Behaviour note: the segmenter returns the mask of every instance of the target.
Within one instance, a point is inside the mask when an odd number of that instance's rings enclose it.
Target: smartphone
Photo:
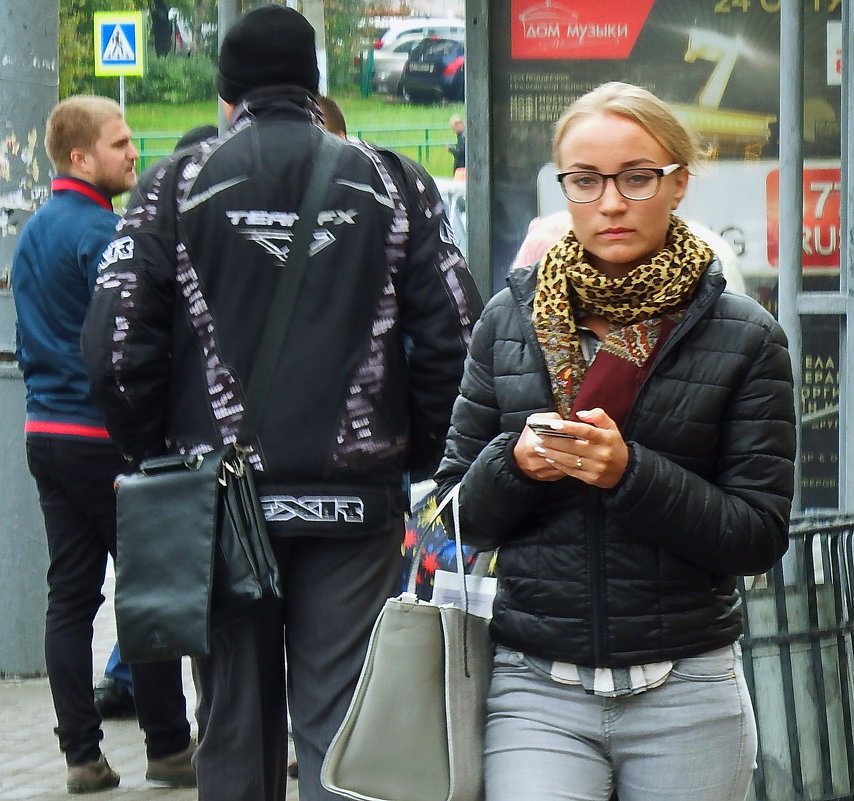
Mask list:
[[[577,439],[577,437],[561,430],[554,429],[547,423],[534,421],[527,424],[535,433],[541,436],[547,436],[564,438]]]

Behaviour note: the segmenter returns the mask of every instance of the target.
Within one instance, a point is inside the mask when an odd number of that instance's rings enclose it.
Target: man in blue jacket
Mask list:
[[[45,641],[46,663],[58,724],[55,730],[67,763],[67,788],[70,793],[92,792],[118,786],[119,779],[100,751],[101,720],[94,702],[92,684],[92,624],[101,603],[107,556],[116,552],[116,517],[113,478],[129,466],[111,440],[92,398],[79,347],[80,332],[91,297],[102,252],[113,235],[118,217],[112,210],[111,198],[134,188],[137,152],[119,106],[113,100],[92,96],[73,96],[56,105],[47,121],[46,148],[58,174],[52,181],[53,197],[27,222],[13,255],[12,284],[17,313],[18,357],[27,390],[26,443],[28,463],[36,482],[45,523],[50,558]],[[190,760],[195,747],[190,737],[179,661],[132,666],[138,719],[146,735],[147,780],[166,786],[195,786],[195,776]]]

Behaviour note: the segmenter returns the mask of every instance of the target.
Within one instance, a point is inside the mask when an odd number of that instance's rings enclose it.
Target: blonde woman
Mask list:
[[[535,266],[511,271],[507,288],[489,302],[475,330],[443,461],[436,477],[442,495],[460,483],[461,531],[466,543],[498,550],[498,587],[491,630],[496,647],[485,740],[486,801],[604,801],[615,791],[622,801],[744,801],[754,765],[757,735],[737,642],[743,626],[735,576],[768,571],[785,552],[793,482],[794,418],[790,363],[782,330],[754,300],[728,292],[712,249],[674,215],[701,154],[695,139],[656,96],[631,84],[609,83],[580,98],[557,122],[553,154],[574,227]]]

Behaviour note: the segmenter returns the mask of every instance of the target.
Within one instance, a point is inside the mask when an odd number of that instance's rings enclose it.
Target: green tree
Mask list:
[[[90,93],[117,95],[117,82],[115,78],[94,78],[94,37],[93,14],[99,11],[114,11],[137,10],[146,0],[59,0],[59,97],[63,98],[73,94]]]
[[[352,85],[352,70],[353,60],[360,50],[360,22],[364,19],[370,0],[325,0],[324,5],[325,30],[328,74],[328,82],[331,93]]]
[[[206,24],[216,22],[218,0],[147,0],[150,14],[150,23],[152,44],[157,55],[164,56],[173,51],[172,22],[169,15],[170,9],[175,9],[189,29],[190,38],[193,43],[193,51],[198,54],[204,46],[204,28]]]
[[[190,23],[193,42],[203,43],[203,25],[216,20],[217,0],[59,0],[59,94],[60,98],[79,93],[93,93],[114,96],[118,95],[117,78],[94,76],[94,37],[93,18],[95,12],[135,10],[147,12],[152,47],[149,54],[171,59],[172,43],[172,23],[169,17],[169,10],[174,7]],[[204,55],[199,48],[195,53],[201,58],[210,58],[211,54]],[[195,73],[200,69],[189,67]],[[173,70],[173,66],[163,68]]]
[[[180,4],[175,3],[177,7],[186,7],[185,16],[190,22],[191,37],[194,43],[194,50],[198,53],[204,49],[210,58],[215,58],[217,53],[217,35],[205,36],[205,31],[215,27],[218,15],[217,11],[217,0],[183,0]]]
[[[168,10],[174,7],[189,26],[193,44],[193,57],[216,58],[216,37],[204,35],[217,20],[217,0],[59,0],[60,16],[59,39],[59,94],[60,98],[83,92],[118,96],[117,78],[94,77],[94,48],[93,15],[98,11],[142,10],[148,12],[153,55],[168,57],[172,49],[172,26]],[[378,7],[369,0],[325,0],[324,9],[329,91],[338,91],[352,84],[352,64],[361,47],[360,25],[369,7]],[[237,13],[245,13],[260,4],[259,0],[234,0]],[[281,2],[285,0],[265,0],[265,2]]]
[[[167,56],[172,50],[172,29],[169,14],[170,0],[149,0],[148,6],[149,12],[149,24],[151,40],[154,51],[158,56]]]

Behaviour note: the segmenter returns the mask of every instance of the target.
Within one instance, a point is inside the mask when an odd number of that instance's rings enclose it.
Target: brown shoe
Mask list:
[[[158,759],[149,759],[145,776],[146,780],[161,787],[174,788],[189,788],[197,786],[196,773],[191,761],[196,749],[196,743],[192,738],[187,748],[177,753]]]
[[[67,771],[67,791],[72,794],[91,793],[114,788],[118,786],[120,781],[120,776],[110,768],[105,757],[102,753],[98,760],[85,763],[80,765],[68,766]]]

